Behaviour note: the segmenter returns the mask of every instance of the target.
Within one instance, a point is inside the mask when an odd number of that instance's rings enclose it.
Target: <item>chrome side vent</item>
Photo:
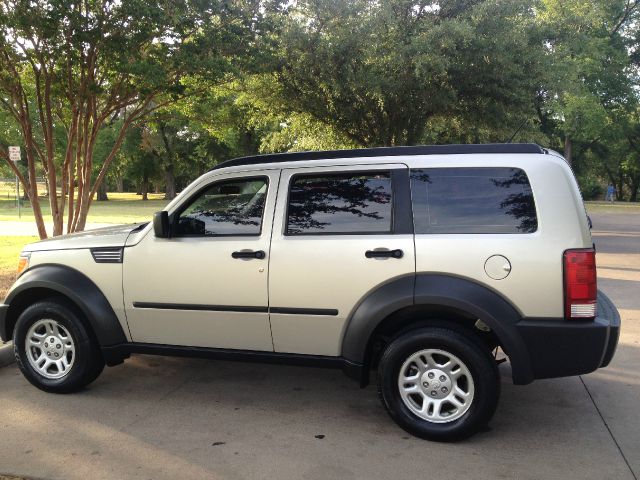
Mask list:
[[[123,248],[119,247],[106,247],[102,248],[92,248],[91,253],[96,263],[122,263],[123,257]]]

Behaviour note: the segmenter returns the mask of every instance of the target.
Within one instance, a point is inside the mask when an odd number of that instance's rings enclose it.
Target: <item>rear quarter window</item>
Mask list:
[[[443,234],[448,233],[531,233],[537,230],[538,224],[534,199],[526,173],[522,169],[512,168],[434,168],[411,170],[411,184],[415,231],[419,233]]]

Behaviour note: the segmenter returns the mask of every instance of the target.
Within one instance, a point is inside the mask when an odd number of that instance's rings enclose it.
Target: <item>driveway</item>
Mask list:
[[[0,369],[0,472],[53,479],[174,478],[254,479],[259,478],[344,479],[484,478],[551,479],[636,479],[640,471],[640,374],[637,367],[640,362],[640,215],[593,215],[601,288],[616,302],[624,319],[619,351],[609,368],[581,377],[538,381],[528,386],[511,386],[508,365],[502,365],[502,398],[490,429],[460,444],[438,444],[415,439],[401,430],[387,417],[372,386],[362,390],[337,371],[297,367],[259,365],[216,361],[137,356],[118,367],[107,369],[92,386],[79,394],[64,396],[46,394],[30,386],[13,366]]]

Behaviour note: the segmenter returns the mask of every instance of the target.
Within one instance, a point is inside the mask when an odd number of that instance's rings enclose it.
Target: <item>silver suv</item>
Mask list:
[[[501,392],[496,353],[500,348],[509,358],[513,383],[526,385],[535,379],[583,374],[608,365],[616,349],[621,319],[609,299],[597,291],[595,257],[588,219],[572,171],[561,155],[532,144],[498,144],[405,147],[268,155],[228,160],[195,181],[149,223],[109,228],[54,238],[27,246],[20,256],[21,273],[0,309],[0,336],[14,341],[16,361],[26,378],[41,390],[59,393],[75,391],[94,381],[106,365],[118,365],[133,353],[192,356],[341,368],[364,387],[376,370],[379,394],[390,415],[405,431],[432,440],[457,440],[473,434],[491,419]]]

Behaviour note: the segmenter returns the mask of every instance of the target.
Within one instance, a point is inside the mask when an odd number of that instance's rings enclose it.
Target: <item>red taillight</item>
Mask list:
[[[595,254],[595,249],[572,249],[564,252],[564,284],[565,306],[565,319],[594,319],[596,315],[597,281]]]

